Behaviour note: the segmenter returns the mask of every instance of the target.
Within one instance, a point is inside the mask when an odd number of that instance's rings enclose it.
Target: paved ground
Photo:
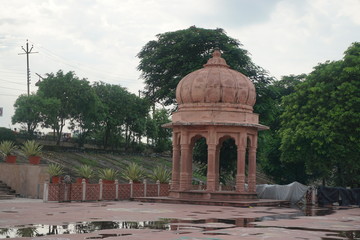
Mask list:
[[[153,240],[197,240],[201,239],[216,240],[241,239],[249,240],[256,239],[360,239],[360,208],[356,207],[350,208],[338,208],[333,210],[316,208],[301,211],[297,209],[289,208],[259,207],[247,208],[191,205],[178,204],[142,203],[125,201],[111,202],[63,203],[44,203],[40,200],[22,199],[0,201],[0,238],[19,238],[23,236],[29,236],[21,239],[62,240],[71,239],[115,239],[138,240],[142,239]]]

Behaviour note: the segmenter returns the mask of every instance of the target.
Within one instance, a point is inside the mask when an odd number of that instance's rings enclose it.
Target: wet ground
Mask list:
[[[142,239],[153,240],[193,240],[264,239],[360,239],[360,208],[356,207],[338,208],[315,208],[255,207],[248,208],[156,203],[145,203],[125,201],[113,202],[59,203],[44,203],[40,200],[22,199],[0,201],[0,238],[55,240],[80,239],[117,239],[138,240]]]

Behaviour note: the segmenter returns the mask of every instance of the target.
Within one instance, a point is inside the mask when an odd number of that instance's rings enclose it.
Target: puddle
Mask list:
[[[64,223],[60,225],[28,225],[24,226],[20,225],[13,228],[0,228],[0,239],[4,238],[27,237],[33,237],[64,234],[77,234],[92,233],[99,230],[122,229],[149,229],[161,231],[173,231],[182,234],[193,231],[201,232],[205,235],[228,235],[225,233],[219,232],[215,233],[210,231],[217,230],[216,231],[239,227],[256,227],[254,222],[268,221],[272,221],[280,219],[293,219],[302,216],[323,216],[335,212],[331,209],[323,208],[311,208],[297,209],[291,208],[287,209],[281,208],[284,213],[278,214],[275,213],[281,209],[273,208],[269,208],[264,211],[257,212],[271,215],[254,218],[234,217],[229,219],[213,218],[207,218],[202,214],[208,214],[212,211],[204,212],[192,212],[188,216],[200,217],[200,219],[161,219],[157,221],[101,221],[93,219],[96,221],[69,223]],[[360,239],[360,232],[342,232],[331,231],[321,240],[336,239]],[[95,236],[90,237],[86,239],[101,239],[113,237],[118,237],[132,235],[128,233],[117,233],[105,234],[102,233]],[[213,212],[223,212],[214,209]]]

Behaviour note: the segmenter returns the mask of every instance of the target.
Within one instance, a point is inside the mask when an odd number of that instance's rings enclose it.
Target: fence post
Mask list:
[[[133,181],[131,180],[129,181],[130,187],[130,198],[134,197],[133,196]]]
[[[222,191],[223,187],[223,183],[221,182],[220,181],[219,190],[220,191]]]
[[[156,181],[157,187],[157,195],[159,198],[160,194],[160,181],[158,180]]]
[[[119,184],[117,178],[115,181],[115,192],[116,190],[115,196],[115,200],[118,200],[119,198],[118,194]]]
[[[103,196],[103,184],[102,179],[99,179],[99,200],[102,200]]]
[[[144,197],[148,196],[147,195],[147,180],[145,179],[143,180],[144,188]]]
[[[48,183],[46,180],[44,183],[43,201],[44,202],[48,202],[48,193],[49,195],[48,187]]]
[[[85,201],[86,199],[86,180],[84,179],[82,179],[82,201]]]

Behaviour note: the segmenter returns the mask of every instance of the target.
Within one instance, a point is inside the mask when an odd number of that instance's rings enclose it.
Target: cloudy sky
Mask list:
[[[212,29],[223,28],[229,36],[240,40],[244,48],[249,51],[254,62],[268,71],[279,80],[283,75],[308,73],[319,63],[328,60],[339,60],[348,46],[353,42],[360,41],[360,0],[170,0],[30,0],[0,0],[0,107],[3,107],[3,115],[0,119],[0,127],[11,127],[11,117],[14,113],[13,104],[18,96],[27,92],[26,77],[26,55],[17,55],[24,52],[20,46],[26,47],[26,38],[33,47],[30,57],[31,82],[30,91],[36,92],[35,82],[40,78],[35,73],[43,76],[47,73],[56,72],[60,69],[64,71],[74,71],[79,78],[87,78],[90,82],[101,81],[113,84],[120,84],[135,93],[144,87],[139,73],[136,69],[139,59],[135,56],[148,41],[156,39],[155,34],[184,29],[193,26]]]

